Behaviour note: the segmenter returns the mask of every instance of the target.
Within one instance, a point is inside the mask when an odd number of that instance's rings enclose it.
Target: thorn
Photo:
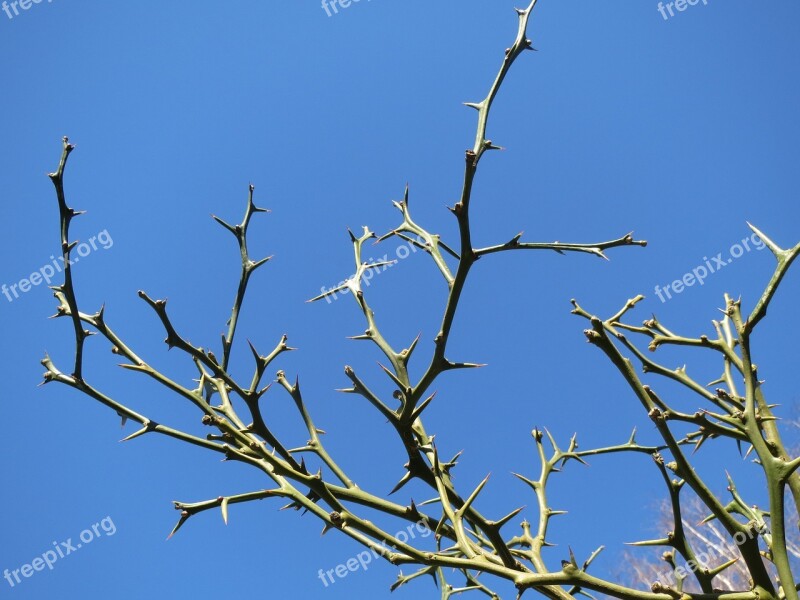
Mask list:
[[[398,491],[410,481],[414,477],[409,470],[403,476],[397,484],[393,488],[389,493],[389,495],[393,495],[394,493]]]
[[[171,539],[178,531],[182,527],[186,520],[190,517],[190,513],[184,509],[181,513],[181,516],[178,522],[173,529],[167,538],[167,541]]]
[[[496,526],[499,530],[501,528],[520,513],[525,507],[523,506],[516,509],[504,517],[496,521],[493,521],[492,524]]]
[[[126,437],[120,440],[120,443],[130,441],[147,433],[153,430],[153,425],[149,421],[140,429]]]
[[[233,234],[238,237],[236,228],[215,215],[212,214],[211,217],[218,223]]]
[[[434,391],[433,393],[416,407],[410,419],[412,423],[420,416],[425,409],[435,397],[438,391]]]
[[[220,506],[223,520],[225,525],[228,525],[228,504],[229,498],[224,496],[221,500],[221,504]]]

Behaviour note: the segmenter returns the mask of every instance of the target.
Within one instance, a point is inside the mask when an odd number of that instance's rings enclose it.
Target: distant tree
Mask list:
[[[276,382],[292,399],[309,437],[301,442],[280,438],[258,403],[270,387],[262,382],[273,362],[290,349],[285,336],[265,355],[251,345],[254,367],[249,381],[235,380],[230,367],[231,352],[250,277],[268,259],[254,260],[248,252],[248,232],[252,217],[263,210],[255,205],[251,185],[243,222],[233,225],[216,218],[234,236],[241,255],[241,278],[219,352],[193,345],[173,324],[165,302],[139,292],[166,330],[166,344],[182,353],[197,367],[198,384],[179,381],[156,369],[114,331],[102,312],[80,312],[73,280],[71,221],[78,213],[67,204],[63,175],[73,147],[65,137],[61,159],[51,178],[58,197],[65,281],[54,290],[59,303],[57,315],[72,322],[75,339],[74,364],[62,372],[50,357],[44,358],[45,381],[62,383],[114,410],[123,419],[140,425],[126,440],[156,433],[221,454],[226,459],[250,465],[272,483],[268,489],[192,503],[175,502],[180,517],[173,534],[195,515],[218,508],[226,522],[231,505],[275,497],[320,519],[326,530],[336,529],[395,565],[415,567],[412,573],[399,576],[392,589],[427,574],[437,579],[443,600],[468,590],[498,597],[490,588],[497,579],[513,582],[521,595],[530,590],[555,600],[596,593],[627,599],[797,600],[796,583],[789,558],[796,548],[787,542],[786,489],[795,510],[800,503],[799,459],[787,453],[752,357],[750,339],[800,248],[783,249],[752,226],[778,260],[773,276],[749,314],[738,300],[725,297],[724,318],[714,322],[714,335],[684,338],[653,317],[636,326],[622,320],[643,297],[637,295],[609,318],[599,318],[574,301],[574,314],[587,320],[586,339],[607,355],[653,422],[661,441],[645,446],[632,437],[623,443],[592,450],[578,450],[575,436],[562,447],[547,431],[532,430],[542,468],[536,477],[519,476],[536,498],[538,516],[511,534],[507,526],[523,509],[491,519],[477,510],[476,503],[489,478],[472,490],[457,490],[451,475],[457,459],[444,460],[422,421],[434,398],[431,387],[442,373],[480,366],[453,360],[447,343],[472,266],[481,258],[513,251],[537,250],[586,253],[603,258],[610,248],[646,244],[630,235],[599,243],[525,242],[520,235],[488,247],[473,245],[470,212],[473,185],[482,156],[497,146],[485,136],[492,103],[516,59],[532,45],[525,32],[536,0],[518,12],[519,29],[484,100],[467,104],[477,111],[478,123],[474,146],[466,151],[463,184],[459,199],[451,209],[458,223],[459,242],[449,244],[411,218],[408,193],[395,204],[402,217],[399,225],[381,238],[397,237],[425,251],[441,274],[447,297],[431,356],[418,357],[416,339],[398,350],[383,336],[361,280],[384,263],[364,261],[363,245],[375,235],[367,229],[351,238],[356,273],[342,285],[314,299],[348,289],[365,319],[366,331],[356,339],[371,341],[384,356],[382,369],[395,389],[390,399],[378,394],[351,367],[344,367],[350,386],[342,391],[361,396],[390,423],[407,454],[406,472],[394,491],[414,479],[430,487],[437,501],[422,505],[399,503],[360,487],[329,452],[297,381],[278,370]],[[621,584],[588,573],[600,549],[582,561],[566,550],[559,565],[548,565],[542,550],[550,544],[550,519],[560,513],[552,508],[546,491],[551,475],[572,461],[583,462],[586,457],[613,453],[649,454],[666,485],[672,516],[668,534],[645,544],[662,546],[670,552],[669,567],[697,564],[675,580],[662,581],[655,573],[646,573],[650,590]],[[150,378],[197,408],[200,421],[177,427],[156,422],[94,386],[85,372],[84,348],[91,333],[100,335],[125,362],[122,367]],[[694,468],[688,447],[723,438],[732,440],[756,458],[770,503],[766,510],[755,508],[741,496],[731,479],[727,501],[718,496]],[[635,338],[647,340],[651,352],[664,345],[702,348],[720,359],[721,375],[712,391],[692,378],[685,368],[672,369],[656,362],[633,342]],[[649,374],[676,382],[698,396],[703,408],[691,413],[681,412],[638,375],[634,360]],[[424,547],[369,520],[375,514],[434,532],[435,544]],[[705,544],[738,553],[735,563],[723,553],[707,566],[699,560]],[[698,499],[685,516],[681,490],[687,486]],[[702,513],[715,518],[706,528],[690,526],[691,516]],[[412,358],[425,360],[423,375],[416,380],[408,369]],[[449,583],[451,568],[461,575],[460,588]],[[737,592],[721,592],[728,582]]]
[[[749,589],[750,574],[733,539],[711,518],[698,498],[693,495],[688,501],[684,499],[682,514],[684,529],[693,546],[703,554],[702,565],[727,563],[733,561],[729,568],[717,575],[715,582],[717,588],[728,591]],[[686,571],[685,564],[682,572],[677,572],[675,552],[652,553],[628,552],[624,553],[619,572],[620,579],[625,585],[649,584],[658,581],[674,586]],[[786,518],[786,548],[793,571],[800,571],[800,522],[796,511],[789,508]],[[800,427],[800,412],[795,405],[793,417],[785,421],[785,436],[791,446],[790,453],[796,456],[798,452],[798,431]],[[655,526],[660,530],[669,531],[672,526],[672,510],[669,501],[661,502],[659,519]],[[683,587],[687,590],[698,591],[697,582],[689,579]],[[767,565],[772,575],[777,578],[774,565],[767,561]]]
[[[735,541],[713,520],[709,520],[703,505],[695,496],[688,501],[684,500],[682,505],[683,527],[687,537],[696,550],[701,567],[732,563],[715,577],[714,584],[717,589],[728,591],[750,589],[750,574]],[[681,578],[685,581],[683,590],[700,592],[698,582],[685,576],[690,572],[685,562],[679,565],[679,559],[673,550],[657,553],[625,552],[619,570],[620,581],[627,586],[651,585],[656,582],[675,588]],[[800,535],[796,513],[791,512],[787,518],[787,551],[793,572],[800,570]],[[661,531],[671,531],[673,517],[670,502],[662,502],[657,528]],[[774,566],[768,560],[766,564],[772,576],[777,577]]]

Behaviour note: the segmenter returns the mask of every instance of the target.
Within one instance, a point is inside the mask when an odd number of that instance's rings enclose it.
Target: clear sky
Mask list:
[[[146,359],[188,382],[192,364],[164,347],[162,328],[135,291],[168,298],[176,326],[196,344],[217,349],[238,280],[235,241],[208,216],[240,220],[250,181],[256,185],[256,202],[273,210],[252,226],[252,253],[276,258],[254,277],[234,355],[236,374],[249,378],[251,364],[245,336],[266,352],[284,332],[300,350],[279,362],[290,376],[299,374],[311,410],[334,452],[367,490],[387,492],[402,474],[403,455],[387,424],[365,403],[332,391],[348,384],[342,370],[349,363],[379,388],[383,383],[374,348],[344,339],[364,331],[363,319],[351,298],[313,304],[303,302],[353,272],[346,227],[386,231],[400,222],[391,204],[409,182],[414,218],[456,245],[455,221],[446,209],[459,195],[464,151],[474,140],[475,113],[460,103],[482,99],[517,28],[512,1],[362,0],[329,16],[317,0],[213,2],[202,0],[119,2],[46,0],[0,14],[2,81],[0,132],[1,281],[19,294],[0,297],[3,425],[0,569],[16,569],[97,523],[95,539],[14,587],[0,579],[0,598],[202,598],[211,597],[384,598],[396,572],[391,566],[374,564],[326,587],[316,576],[355,555],[360,548],[339,534],[320,535],[321,523],[267,502],[233,507],[227,528],[217,512],[194,518],[169,543],[164,540],[177,519],[172,500],[195,501],[262,488],[269,483],[250,470],[172,441],[149,436],[126,444],[114,413],[63,386],[37,388],[45,349],[67,371],[72,344],[69,322],[47,320],[56,304],[43,283],[20,293],[19,282],[50,263],[59,250],[57,204],[46,173],[55,168],[64,134],[77,144],[66,178],[70,204],[89,213],[73,223],[74,238],[98,241],[75,268],[79,301],[87,313],[106,303],[108,320]],[[509,473],[538,471],[530,429],[546,426],[564,443],[574,431],[584,448],[623,442],[636,424],[643,442],[655,442],[654,430],[620,377],[581,333],[586,324],[568,313],[573,296],[588,310],[607,316],[638,292],[648,296],[634,314],[636,322],[655,311],[668,326],[694,336],[708,332],[726,290],[750,307],[774,268],[770,254],[751,247],[704,281],[660,301],[655,292],[721,253],[724,261],[749,234],[748,220],[786,247],[800,240],[797,173],[800,118],[799,3],[791,1],[708,0],[663,17],[655,1],[607,2],[540,0],[528,32],[538,50],[520,58],[495,105],[488,136],[507,150],[484,157],[473,197],[475,244],[503,243],[522,229],[529,241],[600,241],[635,231],[649,247],[611,250],[609,263],[590,256],[537,253],[490,256],[475,265],[453,333],[451,358],[489,364],[484,370],[443,376],[427,422],[444,455],[465,450],[455,481],[465,493],[489,472],[493,473],[479,509],[496,518],[523,504],[535,520],[535,499]],[[607,575],[619,566],[623,542],[650,536],[662,483],[646,457],[593,460],[590,468],[573,465],[551,482],[554,506],[571,512],[554,524],[553,569],[572,547],[581,559],[601,543],[608,546],[595,571]],[[388,337],[400,348],[422,332],[421,354],[430,352],[444,297],[443,284],[426,257],[415,254],[374,279],[368,290]],[[797,401],[795,319],[800,277],[790,274],[755,344],[770,400],[790,408]],[[157,421],[200,428],[194,411],[141,377],[118,369],[102,339],[89,339],[86,370],[89,381]],[[715,489],[724,491],[724,466],[736,473],[751,502],[763,503],[755,478],[728,444],[700,452],[700,464]],[[285,394],[274,388],[265,399],[268,417],[287,438],[305,441]],[[429,581],[395,592],[398,598],[435,597]],[[431,493],[418,487],[399,492],[397,501],[423,500]],[[664,356],[674,367],[703,357],[677,352]],[[397,243],[387,242],[373,256],[395,255]],[[695,371],[717,377],[717,366],[702,363]]]

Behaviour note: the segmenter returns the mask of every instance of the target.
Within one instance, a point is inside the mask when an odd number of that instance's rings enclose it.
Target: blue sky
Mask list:
[[[0,11],[0,54],[3,58],[0,176],[4,249],[0,282],[12,286],[49,263],[58,250],[57,205],[46,173],[56,166],[63,134],[77,144],[67,174],[68,199],[89,214],[73,222],[74,238],[104,240],[75,267],[79,302],[90,313],[106,302],[108,320],[149,361],[188,381],[192,365],[164,348],[162,329],[135,291],[168,298],[176,326],[198,345],[217,347],[239,277],[235,243],[208,215],[239,221],[252,181],[258,203],[273,210],[252,224],[252,254],[276,258],[255,276],[234,353],[234,373],[248,378],[251,367],[245,336],[265,351],[285,332],[299,351],[281,360],[279,367],[301,378],[307,400],[333,451],[366,489],[387,492],[402,474],[402,453],[383,420],[359,400],[332,392],[346,385],[345,363],[381,387],[375,349],[344,339],[363,331],[362,317],[350,298],[308,305],[305,301],[353,271],[346,227],[386,231],[400,222],[389,200],[399,199],[408,181],[414,219],[456,244],[455,221],[446,209],[459,195],[464,151],[473,142],[476,115],[460,103],[482,99],[517,28],[512,2],[363,0],[329,17],[317,1],[219,3],[206,0],[126,3],[56,0],[34,4],[11,19]],[[474,239],[479,246],[504,242],[522,229],[529,241],[599,241],[634,231],[649,247],[611,250],[609,263],[589,256],[534,253],[485,257],[471,275],[453,334],[451,358],[490,364],[480,371],[443,375],[426,422],[445,455],[465,450],[455,483],[465,491],[492,472],[480,510],[498,517],[523,504],[533,520],[535,500],[509,473],[538,471],[530,429],[546,426],[563,442],[576,430],[583,447],[619,443],[638,425],[641,441],[655,441],[653,429],[611,365],[582,338],[584,323],[569,314],[569,298],[605,316],[638,292],[646,295],[635,321],[655,312],[670,327],[694,335],[708,332],[725,290],[751,306],[773,269],[768,251],[745,251],[717,273],[661,303],[654,292],[749,237],[748,220],[785,247],[797,243],[800,73],[795,40],[800,4],[786,0],[758,4],[741,0],[708,0],[664,20],[653,1],[611,3],[541,0],[528,31],[538,51],[520,58],[494,106],[488,136],[507,150],[483,158],[473,198]],[[169,543],[164,541],[176,519],[171,500],[198,501],[266,486],[256,473],[166,439],[148,437],[126,444],[115,414],[62,386],[38,388],[45,349],[66,370],[72,348],[69,322],[46,320],[56,306],[44,284],[11,298],[0,296],[5,426],[1,442],[5,478],[0,517],[6,541],[0,549],[0,568],[14,569],[108,517],[115,528],[13,588],[0,580],[0,598],[141,598],[144,593],[179,598],[260,593],[295,598],[385,597],[396,572],[388,565],[374,565],[325,588],[316,576],[360,550],[341,535],[320,536],[321,524],[266,502],[232,508],[228,527],[213,513],[193,519]],[[594,459],[590,468],[571,467],[553,481],[553,504],[571,512],[555,523],[551,565],[558,565],[570,544],[581,557],[602,543],[608,547],[595,572],[610,574],[619,563],[623,543],[648,535],[662,485],[648,458]],[[430,352],[445,294],[438,275],[425,257],[415,254],[373,280],[368,292],[389,339],[401,348],[422,332],[422,352]],[[754,343],[769,398],[791,410],[798,397],[790,338],[800,279],[792,273]],[[94,384],[160,422],[194,424],[197,416],[177,399],[115,364],[98,338],[88,341],[87,376]],[[701,469],[721,492],[727,466],[759,503],[758,480],[725,444],[700,454]],[[267,395],[268,413],[284,436],[304,441],[286,396],[276,389]],[[714,379],[717,367],[690,353],[665,354],[676,365],[693,360]],[[428,581],[394,593],[401,599],[434,594]],[[374,256],[397,252],[389,241]],[[429,491],[402,491],[421,501]]]

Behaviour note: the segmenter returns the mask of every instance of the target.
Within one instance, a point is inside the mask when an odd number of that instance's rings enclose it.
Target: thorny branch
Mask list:
[[[791,568],[786,532],[787,516],[784,504],[787,487],[792,496],[795,510],[800,509],[800,457],[790,457],[778,430],[772,405],[767,402],[752,355],[751,341],[756,325],[762,319],[788,268],[800,252],[800,243],[789,249],[783,249],[752,225],[747,224],[770,248],[777,261],[775,271],[749,316],[742,312],[742,302],[726,296],[722,320],[712,322],[716,338],[704,335],[694,338],[678,335],[666,327],[654,316],[637,327],[621,320],[644,298],[640,295],[631,299],[613,316],[604,320],[589,313],[573,299],[573,313],[590,321],[592,327],[584,331],[587,340],[602,350],[619,370],[655,424],[673,460],[667,463],[660,454],[654,454],[656,464],[668,486],[674,517],[673,529],[665,538],[638,543],[670,547],[679,553],[687,564],[698,562],[681,518],[681,487],[688,485],[705,508],[733,539],[752,582],[752,589],[763,596],[797,599],[797,582]],[[764,511],[746,502],[739,493],[731,476],[727,474],[727,489],[732,499],[726,503],[712,491],[712,487],[694,469],[684,447],[691,443],[697,452],[706,441],[715,438],[729,438],[741,449],[744,443],[748,446],[745,457],[753,453],[764,478],[769,498],[769,510]],[[670,368],[649,357],[628,337],[627,332],[649,339],[648,349],[651,353],[667,345],[698,348],[713,352],[722,359],[721,377],[705,386],[688,374],[686,367]],[[677,382],[696,394],[704,405],[691,415],[678,410],[641,379],[624,351],[629,352],[641,365],[643,372],[658,375]],[[690,570],[704,593],[713,593],[715,577],[738,562],[738,558],[711,568]],[[678,422],[697,427],[682,437],[674,432]],[[679,579],[674,589],[658,583],[658,587],[677,595],[683,593],[683,579]],[[665,560],[674,571],[674,553],[666,552]],[[668,471],[674,472],[678,479],[671,479]]]
[[[518,9],[518,31],[484,100],[466,104],[479,112],[474,146],[466,151],[463,184],[459,201],[450,209],[458,221],[459,239],[452,247],[411,218],[408,187],[402,201],[394,202],[403,222],[377,241],[395,236],[422,248],[432,258],[448,289],[434,348],[419,379],[412,379],[408,368],[420,336],[400,351],[385,338],[360,282],[366,273],[387,263],[362,261],[363,244],[376,237],[366,226],[359,237],[351,232],[356,271],[344,284],[311,300],[318,300],[347,287],[365,317],[366,331],[353,339],[373,341],[387,362],[380,367],[396,389],[391,400],[378,396],[349,365],[344,371],[352,386],[339,391],[360,395],[384,417],[395,430],[407,454],[406,472],[392,494],[414,478],[429,486],[436,498],[422,504],[394,502],[361,488],[326,449],[323,430],[315,424],[297,378],[292,382],[279,370],[275,381],[292,399],[309,438],[299,446],[279,439],[259,403],[272,384],[263,385],[267,370],[289,347],[286,335],[265,355],[248,342],[255,363],[249,384],[237,381],[230,373],[231,352],[251,275],[270,258],[253,260],[248,251],[248,232],[254,214],[268,212],[254,204],[254,186],[250,186],[244,219],[235,226],[213,217],[236,238],[241,258],[240,279],[218,359],[212,350],[192,345],[172,324],[165,301],[138,292],[165,329],[167,346],[183,353],[197,368],[196,386],[179,383],[156,369],[117,336],[105,320],[103,308],[93,314],[79,312],[69,259],[71,219],[79,213],[66,204],[63,173],[73,147],[65,137],[58,170],[50,175],[58,195],[62,250],[66,264],[64,284],[53,289],[59,303],[56,316],[70,318],[76,334],[73,374],[64,374],[45,356],[45,382],[58,381],[112,408],[122,419],[142,426],[123,440],[127,442],[155,432],[222,454],[225,459],[246,463],[261,471],[271,482],[269,488],[197,502],[174,502],[180,516],[171,537],[193,516],[217,508],[227,524],[231,505],[274,498],[284,499],[285,507],[312,513],[324,523],[323,533],[336,529],[397,565],[414,564],[419,570],[399,577],[392,589],[428,574],[439,584],[443,600],[469,591],[500,598],[478,577],[484,573],[513,583],[521,596],[530,589],[550,598],[565,599],[597,592],[620,598],[644,600],[749,600],[797,596],[782,544],[783,487],[789,485],[797,502],[800,497],[797,469],[800,459],[791,459],[781,444],[770,405],[766,404],[750,356],[749,336],[764,314],[783,276],[800,249],[784,250],[762,236],[778,259],[779,267],[754,311],[744,319],[738,302],[727,301],[725,320],[715,324],[719,339],[676,337],[654,319],[637,328],[620,320],[641,298],[635,298],[609,320],[602,321],[575,305],[575,312],[591,321],[588,339],[603,349],[623,374],[655,422],[664,444],[640,445],[633,434],[627,443],[580,451],[574,435],[564,450],[547,431],[532,430],[541,466],[537,480],[517,475],[535,494],[539,514],[536,527],[523,520],[519,535],[506,535],[502,529],[521,512],[521,508],[493,521],[475,507],[490,478],[485,479],[465,497],[457,491],[451,476],[459,456],[443,463],[432,436],[425,431],[423,414],[437,396],[430,390],[442,372],[483,366],[449,359],[448,343],[471,268],[481,257],[513,250],[546,250],[587,253],[606,259],[605,251],[617,247],[647,244],[628,234],[613,240],[594,243],[523,242],[519,233],[507,242],[483,248],[473,248],[470,209],[478,166],[486,151],[500,148],[486,137],[492,104],[517,57],[532,47],[526,31],[537,0],[532,0],[525,9]],[[748,531],[765,521],[766,512],[754,510],[740,500],[731,481],[732,504],[724,505],[692,468],[683,446],[718,437],[750,442],[769,478],[771,534],[760,536],[782,584],[783,596],[774,588],[762,560],[758,536],[742,546],[742,555],[753,576],[753,589],[721,594],[711,584],[717,572],[698,574],[702,594],[656,586],[650,591],[636,590],[590,575],[587,571],[603,547],[579,563],[571,550],[554,570],[545,562],[550,520],[564,512],[551,508],[546,489],[551,476],[572,461],[583,463],[585,457],[628,452],[653,455],[669,489],[675,515],[675,531],[659,542],[672,547],[687,560],[695,555],[680,526],[680,488],[688,483],[731,535]],[[99,334],[124,361],[122,367],[147,376],[199,409],[200,423],[185,430],[157,423],[94,387],[84,376],[83,347],[89,334]],[[649,336],[651,350],[665,344],[705,347],[721,354],[725,371],[719,382],[727,386],[712,393],[681,370],[671,370],[650,360],[620,332],[628,331]],[[677,380],[709,402],[712,407],[688,415],[672,409],[640,380],[614,341],[636,356],[646,370]],[[435,533],[436,547],[422,549],[395,537],[369,519],[368,512],[421,524]],[[695,424],[698,431],[679,440],[668,427],[671,421]],[[445,577],[447,567],[456,570],[466,583],[454,588]],[[734,382],[737,374],[744,377],[744,396],[740,396]],[[675,462],[664,463],[664,452],[670,453]],[[198,425],[212,431],[201,436]],[[681,479],[670,481],[669,470]]]

